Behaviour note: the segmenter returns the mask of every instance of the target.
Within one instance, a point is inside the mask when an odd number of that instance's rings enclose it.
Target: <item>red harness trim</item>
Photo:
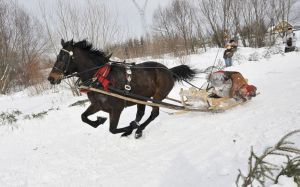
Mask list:
[[[108,89],[110,81],[107,78],[107,77],[109,74],[111,70],[111,66],[108,64],[106,64],[106,65],[100,68],[95,75],[95,76],[99,82],[103,87],[105,91],[109,91],[109,87]]]
[[[109,74],[111,70],[111,66],[108,64],[106,64],[106,65],[100,68],[99,68],[94,77],[95,78],[97,79],[100,84],[101,84],[105,91],[109,91],[109,86],[110,82],[107,78],[107,77]],[[89,90],[80,90],[80,92],[85,93],[89,92]]]

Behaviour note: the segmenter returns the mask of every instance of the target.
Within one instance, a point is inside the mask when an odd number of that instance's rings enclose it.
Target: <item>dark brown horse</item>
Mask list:
[[[74,43],[73,40],[65,42],[63,39],[61,42],[62,48],[59,54],[58,54],[56,62],[48,78],[51,84],[59,84],[64,77],[77,72],[77,76],[84,82],[91,80],[95,75],[98,68],[110,62],[109,57],[105,53],[92,47],[92,45],[85,40]],[[135,65],[130,67],[132,74],[130,84],[131,88],[130,93],[136,94],[142,96],[155,99],[157,101],[162,101],[169,93],[172,89],[175,81],[190,80],[194,78],[196,72],[184,64],[170,69],[159,63],[150,61]],[[95,128],[102,124],[106,121],[106,118],[99,117],[94,122],[87,117],[101,110],[109,113],[110,123],[110,132],[114,134],[119,133],[123,133],[122,136],[126,136],[131,134],[133,130],[137,128],[135,135],[136,139],[142,136],[142,132],[148,124],[156,118],[159,114],[159,107],[152,107],[152,111],[150,117],[143,123],[139,125],[139,123],[144,115],[145,105],[137,104],[137,112],[135,120],[131,122],[129,126],[121,128],[117,128],[121,112],[122,112],[125,107],[135,105],[135,103],[128,102],[114,97],[93,92],[88,92],[87,94],[91,104],[81,116],[83,122],[87,123]],[[110,86],[120,90],[124,90],[124,86],[128,83],[126,69],[123,65],[116,63],[110,64],[111,70],[107,78],[110,82]]]

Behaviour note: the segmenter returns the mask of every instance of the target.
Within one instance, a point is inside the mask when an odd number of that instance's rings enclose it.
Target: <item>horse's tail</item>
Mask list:
[[[197,73],[198,72],[194,69],[191,69],[189,66],[185,65],[179,65],[181,66],[177,66],[170,69],[171,73],[172,72],[174,80],[179,82],[184,81],[190,81],[194,78]]]

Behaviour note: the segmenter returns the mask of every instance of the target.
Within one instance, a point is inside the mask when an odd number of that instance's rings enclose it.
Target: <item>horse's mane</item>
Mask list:
[[[91,43],[86,40],[82,40],[82,41],[77,42],[73,44],[73,46],[81,49],[88,52],[93,55],[98,56],[96,57],[101,57],[106,58],[107,56],[107,54],[103,51],[99,49],[93,47],[92,43]]]

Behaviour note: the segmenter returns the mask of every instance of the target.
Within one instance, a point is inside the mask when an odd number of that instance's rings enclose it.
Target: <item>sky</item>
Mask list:
[[[126,38],[138,37],[145,34],[145,30],[141,22],[141,18],[137,9],[134,4],[132,0],[94,0],[96,1],[100,1],[104,3],[111,11],[112,15],[117,15],[120,28],[121,31],[125,33],[124,36]],[[39,8],[39,4],[43,4],[50,9],[54,9],[57,0],[17,0],[21,6],[25,7],[28,11],[28,12],[40,17],[41,15]],[[148,0],[148,2],[145,13],[146,17],[146,24],[149,30],[151,29],[152,19],[154,11],[160,6],[164,7],[168,5],[173,0]],[[83,4],[90,0],[73,0],[69,2]],[[147,0],[136,0],[141,8]],[[293,24],[299,25],[300,21],[300,15],[298,19],[293,21]],[[300,6],[300,0],[297,0],[296,6],[292,7],[298,9]]]
[[[108,6],[112,11],[112,13],[118,16],[119,24],[123,30],[127,31],[129,36],[138,36],[142,35],[144,31],[139,13],[132,0],[102,0],[102,2]],[[37,16],[37,17],[41,16],[39,12],[39,3],[43,3],[48,7],[50,8],[55,6],[55,0],[18,0],[19,4],[27,9],[31,13]],[[147,6],[145,14],[146,16],[146,20],[148,27],[151,27],[151,21],[154,11],[160,6],[165,6],[172,0],[148,0]],[[140,7],[142,7],[146,0],[136,0]],[[70,2],[75,2],[80,4],[88,1],[86,0],[77,0]]]

